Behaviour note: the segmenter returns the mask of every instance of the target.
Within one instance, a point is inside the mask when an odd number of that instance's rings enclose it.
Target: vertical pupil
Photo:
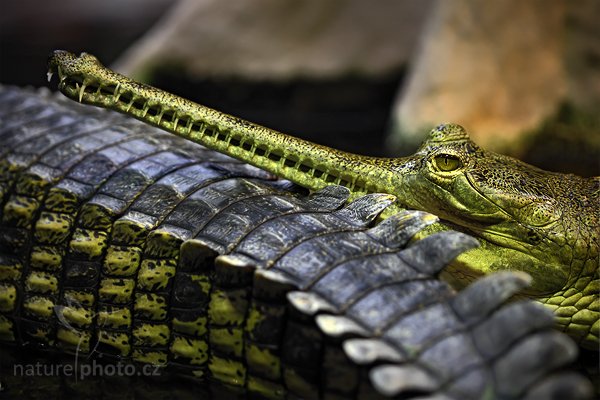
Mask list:
[[[460,167],[460,162],[457,158],[450,155],[445,154],[441,154],[434,159],[439,169],[446,172],[450,171],[455,170]]]

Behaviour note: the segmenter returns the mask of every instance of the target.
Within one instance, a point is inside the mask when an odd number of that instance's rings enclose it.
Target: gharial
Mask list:
[[[275,174],[311,190],[317,190],[332,184],[344,185],[355,195],[377,192],[393,194],[396,198],[395,206],[386,211],[388,216],[400,208],[423,210],[438,215],[443,221],[430,227],[429,233],[450,228],[469,233],[479,240],[480,246],[461,255],[445,272],[449,280],[460,286],[482,275],[501,270],[520,270],[532,275],[533,281],[526,294],[553,308],[558,326],[585,347],[598,348],[600,324],[599,233],[600,177],[584,178],[575,175],[547,172],[512,158],[484,150],[471,141],[463,128],[452,123],[437,126],[414,155],[404,158],[373,158],[346,153],[283,134],[203,106],[153,87],[139,83],[106,68],[92,55],[85,53],[78,56],[65,51],[54,51],[49,60],[49,74],[58,73],[60,91],[73,100],[119,111]]]

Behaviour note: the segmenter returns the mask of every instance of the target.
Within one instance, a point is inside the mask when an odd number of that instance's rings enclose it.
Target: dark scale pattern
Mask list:
[[[225,396],[222,388],[254,398],[380,398],[385,396],[456,399],[491,397],[513,399],[569,393],[580,399],[589,395],[587,381],[573,372],[560,372],[575,356],[575,347],[568,338],[552,330],[552,316],[529,301],[505,304],[506,300],[528,283],[523,275],[508,273],[490,276],[457,293],[436,276],[449,260],[473,245],[472,238],[450,231],[411,243],[411,237],[436,219],[423,212],[403,212],[375,225],[374,220],[393,200],[389,195],[371,194],[347,203],[349,191],[334,185],[309,195],[295,193],[287,184],[274,180],[267,174],[110,112],[86,109],[22,90],[5,88],[0,91],[0,135],[13,143],[2,155],[0,166],[3,199],[0,254],[0,339],[3,347],[34,346],[102,355],[104,359],[158,364],[164,377],[186,376],[209,386],[193,387],[194,394]],[[83,392],[88,396],[100,396],[102,384],[91,381]],[[37,125],[37,132],[23,141],[24,127]],[[40,386],[45,395],[61,386]],[[45,110],[43,118],[24,111]],[[173,395],[182,389],[180,384],[164,394]],[[125,394],[127,390],[109,383],[108,387]]]

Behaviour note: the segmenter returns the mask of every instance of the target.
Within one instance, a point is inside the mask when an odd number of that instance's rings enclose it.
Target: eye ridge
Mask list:
[[[449,172],[454,171],[462,167],[463,164],[459,157],[449,154],[439,154],[433,157],[433,163],[437,169],[443,172]]]

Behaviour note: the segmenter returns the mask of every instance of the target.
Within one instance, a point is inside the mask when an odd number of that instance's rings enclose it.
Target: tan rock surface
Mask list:
[[[416,144],[423,138],[423,132],[442,122],[454,122],[464,125],[472,135],[475,141],[488,148],[500,148],[524,131],[535,128],[542,120],[554,113],[567,91],[567,82],[563,60],[563,46],[565,38],[565,7],[563,1],[532,0],[528,1],[510,0],[487,2],[480,0],[450,0],[438,2],[431,16],[422,39],[420,50],[412,65],[412,70],[394,111],[394,133],[390,141],[391,147],[398,148],[407,143]]]

